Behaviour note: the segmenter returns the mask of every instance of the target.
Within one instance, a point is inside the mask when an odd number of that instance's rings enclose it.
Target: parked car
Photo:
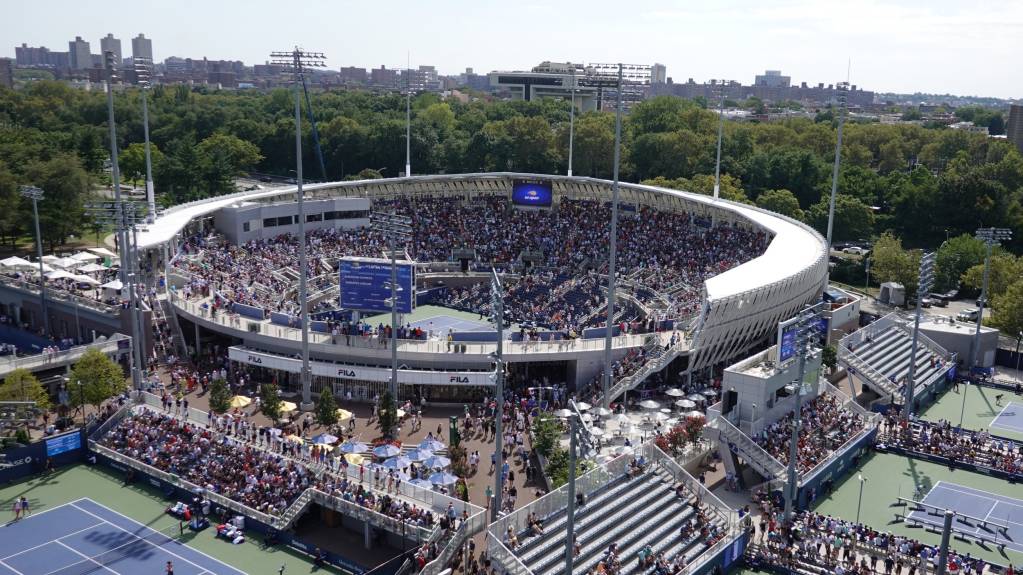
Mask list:
[[[968,308],[959,312],[956,317],[957,321],[970,322],[975,322],[978,317],[979,310],[975,308]]]
[[[259,179],[260,182],[268,183],[272,183],[272,178],[268,176],[261,176]]]
[[[853,245],[843,248],[841,252],[845,253],[859,255],[863,255],[868,254],[870,250],[866,248],[858,246]]]
[[[931,293],[926,297],[932,301],[933,305],[940,307],[948,307],[949,299],[943,296],[945,294]]]

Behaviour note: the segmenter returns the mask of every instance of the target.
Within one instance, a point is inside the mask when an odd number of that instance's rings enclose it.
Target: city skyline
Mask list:
[[[708,7],[639,2],[625,15],[615,14],[610,2],[564,4],[556,10],[533,4],[480,8],[459,0],[439,6],[419,6],[409,2],[393,2],[392,6],[316,3],[297,16],[305,20],[298,27],[275,28],[267,24],[288,21],[280,17],[279,7],[263,0],[244,5],[182,2],[150,8],[116,0],[103,10],[81,12],[24,4],[12,4],[0,25],[0,34],[6,41],[5,56],[13,57],[14,46],[24,43],[62,51],[78,35],[98,54],[100,39],[111,33],[122,42],[123,57],[129,57],[130,39],[141,33],[153,40],[154,58],[159,62],[170,56],[244,61],[248,65],[266,62],[269,52],[295,46],[326,53],[329,67],[404,67],[410,51],[412,66],[434,65],[442,75],[455,75],[471,67],[479,74],[497,70],[527,70],[542,61],[663,63],[675,83],[723,77],[749,83],[766,69],[779,69],[797,82],[833,83],[844,79],[851,58],[850,82],[878,92],[948,94],[1023,98],[1023,78],[1009,74],[1013,57],[1023,51],[1023,7],[1003,0],[984,2],[982,11],[971,5],[969,12],[945,0],[919,7],[910,2],[887,4],[866,0],[849,9],[825,2],[793,0],[766,8],[744,0],[731,0]],[[24,23],[46,19],[46,27],[30,27]],[[614,35],[643,41],[607,41]],[[393,32],[393,41],[381,30]]]

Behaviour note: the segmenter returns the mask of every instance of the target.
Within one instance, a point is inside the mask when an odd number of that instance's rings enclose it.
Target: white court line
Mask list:
[[[39,516],[44,514],[67,506],[71,504],[84,499],[83,497],[78,499],[61,504],[54,507],[50,507],[41,511],[37,513],[31,513],[26,517],[21,520],[23,521],[25,519]],[[0,526],[1,527],[6,527],[16,524],[12,521]]]
[[[1023,428],[1013,425],[1009,425],[998,423],[998,421],[1010,406],[1017,406],[1023,411],[1023,405],[1018,404],[1011,400],[1007,405],[1005,405],[999,413],[995,417],[989,425],[989,427],[993,427],[1001,429],[1004,429],[1020,433],[1023,433]]]
[[[84,558],[84,560],[58,569],[59,571],[71,566],[88,561],[94,563],[103,569],[117,575],[121,575],[120,573],[111,569],[99,562],[94,560],[93,558],[79,552],[73,548],[57,540],[56,543],[66,548],[76,554]]]
[[[202,570],[207,570],[202,566],[197,564],[165,548],[140,537],[121,527],[102,518],[87,510],[72,504],[76,508],[97,518],[109,524],[118,529],[134,536],[140,540],[150,544]],[[144,529],[156,533],[160,533],[145,525],[106,506],[88,498],[82,498],[85,500],[135,524]],[[230,569],[231,571],[242,574],[245,573],[238,569],[202,551],[186,545],[188,549],[213,561]],[[164,535],[171,543],[176,541]]]
[[[87,530],[96,528],[107,523],[104,521],[62,536],[55,539],[20,551],[3,558],[0,561],[5,561],[11,558],[34,550],[42,547],[60,539],[72,536]]]
[[[24,575],[23,573],[15,569],[1,560],[0,561],[0,565],[1,565],[18,575]]]

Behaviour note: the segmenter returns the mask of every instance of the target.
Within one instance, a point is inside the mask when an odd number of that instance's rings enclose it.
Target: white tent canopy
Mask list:
[[[45,263],[50,264],[54,263],[55,261],[59,261],[61,258],[55,255],[49,254],[51,255],[46,255],[42,257],[42,261]]]
[[[45,277],[50,280],[54,280],[70,278],[76,277],[74,275],[66,271],[62,270],[55,270],[45,274]]]
[[[106,248],[100,247],[93,248],[85,248],[90,252],[91,252],[100,256],[113,257],[111,258],[118,257],[117,254]]]
[[[86,251],[82,251],[71,256],[71,258],[80,262],[93,261],[103,259],[98,255]]]
[[[85,275],[76,275],[72,276],[77,283],[83,283],[93,285],[99,285],[100,283],[99,281],[89,276]]]
[[[94,263],[89,263],[76,269],[77,271],[83,273],[91,273],[103,271],[108,270],[105,266]]]
[[[32,262],[16,256],[13,256],[0,260],[0,266],[9,267],[29,267],[33,266]]]
[[[123,286],[122,282],[118,278],[100,286],[101,287],[107,289],[117,290],[121,290]]]
[[[63,258],[57,258],[48,263],[50,263],[55,266],[67,269],[75,267],[82,264],[84,262],[68,257]]]

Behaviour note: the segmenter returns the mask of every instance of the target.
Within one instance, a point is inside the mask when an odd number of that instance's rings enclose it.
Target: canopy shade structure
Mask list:
[[[116,253],[113,252],[106,248],[100,247],[93,248],[86,248],[87,251],[101,256],[112,257],[118,257]]]
[[[32,262],[16,256],[13,256],[0,260],[0,266],[14,268],[29,267],[33,266]]]
[[[82,262],[94,261],[103,259],[102,257],[93,253],[86,251],[82,251],[70,256],[72,260],[73,259]]]
[[[106,271],[108,268],[102,265],[94,263],[89,263],[79,267],[75,270],[81,273],[93,273],[102,271]]]

